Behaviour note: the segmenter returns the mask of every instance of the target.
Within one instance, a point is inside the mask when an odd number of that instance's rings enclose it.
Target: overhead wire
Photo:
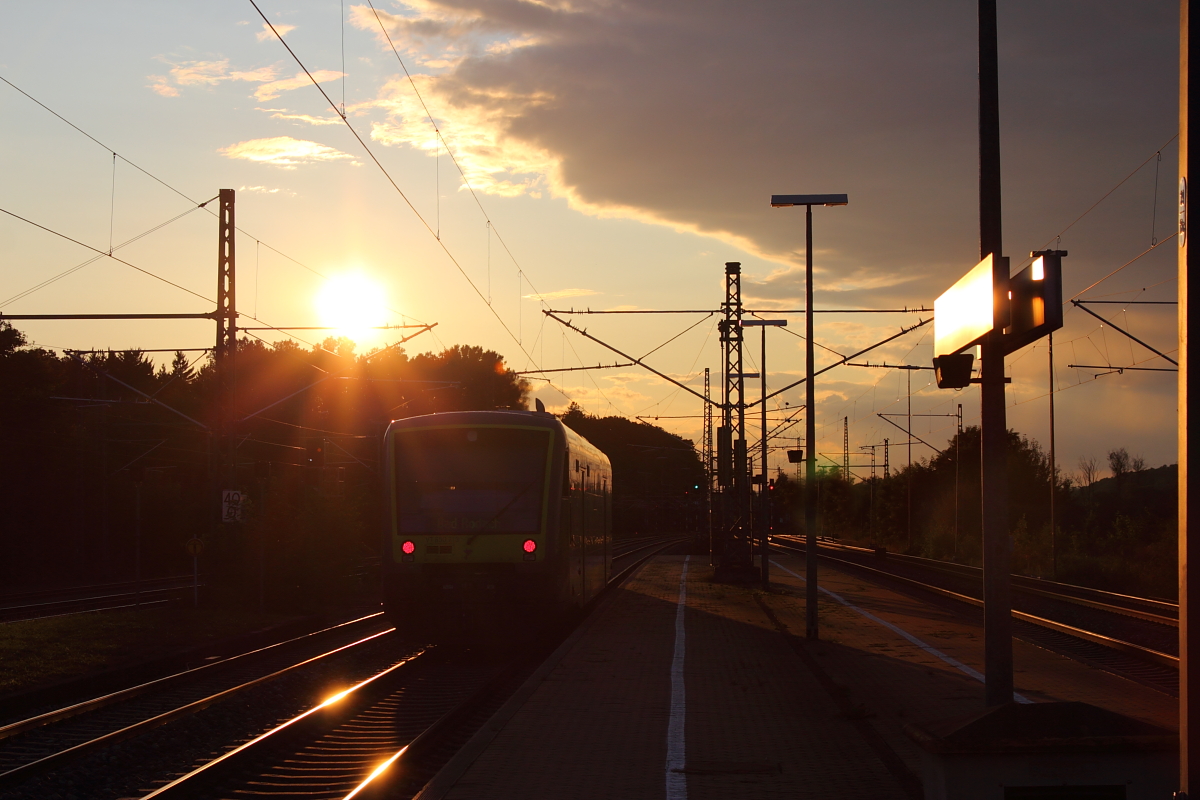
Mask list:
[[[6,84],[23,96],[117,158],[175,194],[204,209],[213,216],[218,215],[189,195],[115,150],[58,112],[7,79],[0,75],[0,81]],[[264,241],[241,227],[234,227],[237,232],[251,239],[292,263],[327,281],[328,276]],[[394,309],[387,309],[401,316],[407,316],[425,325],[425,321],[410,314],[404,314]]]
[[[498,323],[519,348],[536,366],[537,362],[524,347],[519,338],[511,329],[492,305],[449,248],[399,185],[355,128],[346,117],[342,117],[343,123],[367,155],[415,216],[436,241],[446,256],[489,310]],[[336,105],[310,71],[263,12],[255,0],[247,0],[329,105],[336,110]],[[496,237],[511,257],[511,253],[501,237],[497,232]],[[532,285],[526,273],[526,281]]]
[[[0,308],[6,307],[11,303],[16,302],[93,263],[108,255],[153,233],[181,219],[202,208],[204,203],[193,207],[115,246],[110,246],[109,253],[101,253],[42,282],[0,302]]]

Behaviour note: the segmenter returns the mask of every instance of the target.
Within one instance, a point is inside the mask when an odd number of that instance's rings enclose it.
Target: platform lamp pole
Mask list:
[[[785,327],[787,323],[786,319],[773,320],[756,319],[742,321],[742,327],[758,327],[762,328],[760,374],[761,397],[760,404],[762,432],[761,441],[761,463],[762,491],[760,507],[761,526],[760,537],[761,571],[763,590],[769,590],[769,556],[768,543],[771,517],[770,504],[770,493],[768,487],[768,445],[767,406],[766,329],[770,327]]]
[[[995,706],[1013,702],[1013,663],[1010,573],[1011,553],[1006,465],[1007,433],[1004,374],[1005,349],[1001,339],[1008,304],[1003,292],[1009,287],[1008,260],[1002,257],[1001,174],[999,120],[996,0],[978,0],[979,172],[980,259],[992,258],[993,328],[981,341],[981,455],[984,629],[985,705]]]
[[[839,206],[848,205],[848,196],[844,194],[826,194],[822,195],[772,195],[771,207],[806,206],[806,304],[805,309],[806,339],[806,475],[804,488],[806,539],[806,638],[819,639],[818,614],[818,592],[815,489],[816,471],[815,391],[814,387],[813,300],[812,205]]]

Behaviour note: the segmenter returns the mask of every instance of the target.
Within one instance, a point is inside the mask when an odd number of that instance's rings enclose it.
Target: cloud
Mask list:
[[[304,114],[289,114],[287,109],[281,109],[259,108],[258,111],[271,112],[272,119],[292,120],[302,122],[313,125],[338,125],[342,124],[342,120],[338,117],[320,117]]]
[[[179,95],[179,91],[170,85],[166,76],[153,75],[148,77],[153,83],[149,85],[152,90],[164,97],[175,97]]]
[[[261,67],[251,70],[230,70],[229,59],[187,61],[172,65],[167,76],[153,75],[148,78],[154,82],[149,87],[161,96],[172,97],[179,96],[180,91],[175,87],[212,86],[231,81],[254,82],[272,82],[278,73],[274,66]]]
[[[260,42],[271,40],[276,38],[275,34],[267,24],[263,22],[262,29],[255,34],[257,40]],[[276,24],[274,27],[280,37],[285,36],[291,31],[295,29],[296,25],[284,24]]]
[[[311,72],[312,80],[305,72],[298,72],[294,77],[271,81],[257,88],[254,93],[255,98],[260,101],[269,101],[279,96],[283,92],[311,85],[313,80],[319,83],[330,81],[343,77],[344,73],[331,70],[316,70]]]
[[[525,299],[532,299],[545,301],[575,297],[588,296],[600,294],[600,292],[591,289],[571,288],[546,293],[525,295]]]
[[[350,155],[331,147],[314,142],[283,136],[243,141],[217,150],[228,158],[241,159],[293,169],[301,164],[354,159]]]
[[[769,194],[789,191],[848,192],[849,207],[814,210],[818,286],[832,303],[914,304],[929,300],[978,259],[976,59],[974,7],[946,0],[900,5],[871,0],[831,4],[805,0],[784,4],[696,4],[675,0],[650,5],[612,0],[533,3],[522,0],[414,0],[379,18],[410,65],[426,57],[414,79],[475,189],[503,196],[548,193],[589,214],[632,218],[711,236],[782,266],[803,262],[804,212],[767,207]],[[1004,10],[1002,52],[1006,236],[1015,254],[1037,247],[1138,163],[1173,131],[1176,11],[1164,0],[1137,7],[1027,4]],[[377,142],[435,153],[437,140],[406,79],[386,84],[376,101],[388,116],[372,130]],[[748,272],[764,296],[796,297],[794,275],[766,278]],[[368,9],[356,7],[353,24],[378,32],[379,24]],[[1101,230],[1096,248],[1111,247],[1114,232]],[[1073,30],[1070,47],[1054,31]]]
[[[280,194],[292,197],[296,196],[295,192],[281,189],[277,187],[270,187],[259,185],[254,186],[241,186],[237,191],[245,193],[267,194],[269,195]]]

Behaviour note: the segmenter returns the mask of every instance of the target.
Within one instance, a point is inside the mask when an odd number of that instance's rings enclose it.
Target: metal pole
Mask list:
[[[907,545],[907,550],[912,551],[912,459],[911,455],[912,443],[911,382],[912,371],[907,369],[907,457],[906,482]]]
[[[1188,312],[1189,298],[1190,236],[1188,232],[1190,167],[1190,61],[1189,57],[1190,17],[1188,0],[1180,0],[1179,148],[1178,306],[1179,361],[1177,402],[1179,581],[1180,730],[1180,788],[1182,793],[1190,792],[1190,780],[1193,775],[1200,776],[1200,737],[1190,737],[1194,721],[1200,727],[1200,692],[1191,692],[1192,687],[1200,684],[1200,652],[1193,651],[1189,634],[1190,605],[1192,600],[1200,597],[1200,571],[1188,571],[1188,560],[1192,542],[1190,537],[1187,500],[1189,483],[1188,478],[1191,439],[1188,428],[1189,373],[1188,368]]]
[[[979,0],[979,138],[980,160],[980,258],[993,257],[993,330],[981,343],[981,476],[983,563],[985,705],[994,706],[1013,702],[1013,677],[1011,605],[1011,547],[1008,514],[1006,462],[1007,435],[1002,334],[1007,306],[1008,262],[1002,256],[1002,233],[996,0]]]
[[[1053,332],[1048,334],[1049,359],[1049,450],[1050,472],[1050,494],[1049,513],[1052,556],[1052,579],[1057,580],[1056,514],[1055,509],[1056,475],[1055,424],[1054,405],[1055,383],[1053,349]]]
[[[955,472],[956,476],[955,499],[955,516],[953,560],[957,561],[957,547],[959,536],[960,469],[961,465],[961,440],[963,431],[962,424],[962,406],[960,402],[957,406],[957,415],[958,419],[957,434],[955,441]]]
[[[806,298],[805,313],[806,335],[806,475],[804,491],[805,500],[806,552],[806,638],[819,639],[817,550],[815,485],[816,477],[816,437],[815,424],[816,410],[814,380],[815,370],[813,336],[814,321],[813,310],[813,257],[812,234],[812,205],[806,205]]]
[[[198,607],[198,556],[193,555],[193,606],[194,608]]]
[[[140,555],[141,535],[141,480],[135,481],[135,605],[140,606],[141,596],[141,559]]]
[[[761,413],[762,434],[761,438],[762,514],[760,549],[762,582],[764,590],[769,590],[769,556],[768,545],[770,522],[770,493],[768,489],[768,437],[766,395],[767,391],[766,344],[767,325],[762,325],[761,330],[761,359],[760,363]]]

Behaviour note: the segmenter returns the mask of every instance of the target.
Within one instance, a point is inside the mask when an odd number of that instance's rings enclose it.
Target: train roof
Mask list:
[[[559,418],[547,412],[503,409],[499,410],[442,412],[393,420],[386,431],[389,435],[393,430],[446,425],[516,425],[541,427],[560,432],[572,450],[587,451],[607,462],[608,458],[606,454],[582,436],[567,426]]]

